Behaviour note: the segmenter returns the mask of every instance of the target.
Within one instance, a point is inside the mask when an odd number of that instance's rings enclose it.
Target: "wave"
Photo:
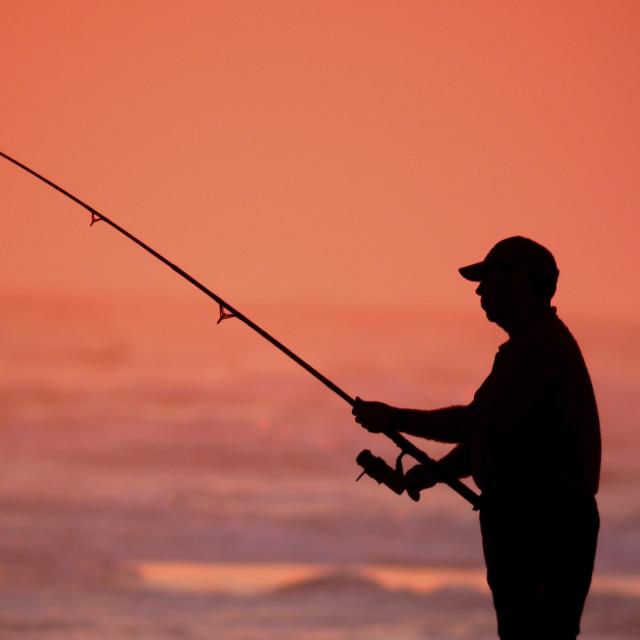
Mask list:
[[[272,594],[309,596],[315,594],[358,593],[367,595],[388,593],[390,591],[374,579],[367,576],[356,570],[342,569],[327,570],[320,574],[290,582],[273,590]]]

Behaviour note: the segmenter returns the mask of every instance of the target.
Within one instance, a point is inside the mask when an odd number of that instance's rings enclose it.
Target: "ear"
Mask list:
[[[518,280],[516,285],[521,299],[529,301],[537,300],[539,296],[536,293],[532,280],[531,275],[523,270],[518,273]]]

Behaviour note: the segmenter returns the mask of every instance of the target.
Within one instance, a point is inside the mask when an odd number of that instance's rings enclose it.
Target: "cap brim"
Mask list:
[[[466,280],[477,282],[481,281],[486,272],[486,264],[483,262],[479,262],[470,265],[459,268],[459,272]]]

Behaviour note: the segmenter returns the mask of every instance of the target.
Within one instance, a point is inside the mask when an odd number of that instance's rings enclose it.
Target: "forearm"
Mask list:
[[[397,430],[414,436],[421,437],[441,442],[454,443],[461,443],[470,442],[482,437],[484,430],[475,411],[469,406],[453,406],[434,410],[399,409]]]
[[[471,475],[472,470],[471,465],[471,444],[465,443],[456,446],[448,453],[438,461],[439,466],[445,474],[453,478],[463,478]]]

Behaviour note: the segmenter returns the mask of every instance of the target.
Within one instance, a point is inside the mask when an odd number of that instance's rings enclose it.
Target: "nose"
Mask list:
[[[481,281],[475,291],[475,293],[480,296],[481,294],[482,296],[482,287],[483,283]]]

